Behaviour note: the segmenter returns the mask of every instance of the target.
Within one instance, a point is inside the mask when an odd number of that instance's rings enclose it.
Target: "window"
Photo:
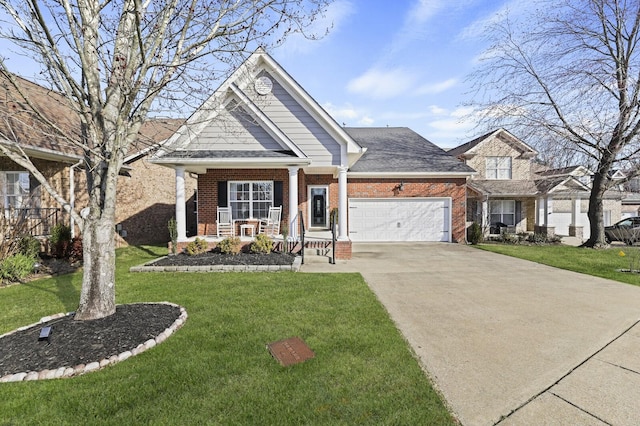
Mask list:
[[[232,212],[233,219],[260,219],[268,217],[269,208],[273,206],[273,201],[274,189],[273,181],[255,181],[253,182],[229,182],[229,201]]]
[[[3,203],[5,209],[18,209],[27,207],[30,190],[30,184],[29,173],[25,172],[4,172],[4,183],[3,188],[4,198]]]
[[[496,225],[494,224],[500,223],[504,224],[508,226],[515,226],[515,222],[516,204],[514,200],[497,200],[495,201],[490,201],[490,221],[491,225]]]
[[[486,179],[496,180],[501,179],[511,179],[511,157],[486,157]]]

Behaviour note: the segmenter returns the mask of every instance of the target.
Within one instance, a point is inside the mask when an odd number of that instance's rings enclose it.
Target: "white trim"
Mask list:
[[[259,54],[262,61],[270,68],[275,71],[276,75],[272,75],[289,93],[298,103],[307,112],[320,124],[324,124],[322,127],[331,134],[338,143],[347,144],[347,152],[363,154],[365,150],[353,140],[347,133],[303,88],[269,55],[260,48],[255,54]]]
[[[348,172],[348,176],[352,178],[466,178],[477,174],[477,172],[450,172],[446,173],[440,172]]]
[[[257,220],[266,219],[268,216],[268,208],[266,212],[267,215],[263,217],[258,217],[254,214],[253,207],[254,203],[269,202],[271,207],[279,207],[275,205],[275,185],[274,180],[229,180],[227,183],[227,205],[231,210],[233,220]],[[249,190],[250,198],[246,200],[232,200],[231,195],[232,194],[231,187],[232,184],[249,184]],[[253,187],[255,183],[260,184],[271,183],[271,198],[263,200],[252,198],[254,194]],[[239,203],[248,203],[249,207],[248,216],[247,218],[242,218],[234,214],[233,213],[233,207],[232,203],[238,204]]]
[[[298,203],[299,179],[298,181],[299,168],[296,166],[288,167],[289,179],[289,230],[289,236],[292,240],[296,241],[298,237],[298,211],[299,207]]]
[[[256,119],[262,124],[263,129],[267,131],[283,148],[287,148],[294,152],[299,157],[304,158],[308,158],[306,154],[280,129],[261,111],[255,104],[235,83],[231,83],[230,88],[251,111]]]
[[[330,200],[329,196],[330,186],[325,184],[320,184],[316,185],[307,185],[307,214],[309,222],[308,229],[325,229],[329,228],[330,224]],[[313,207],[311,193],[312,189],[325,189],[325,224],[321,226],[317,226],[313,225],[312,218]]]
[[[185,167],[175,167],[175,177],[176,199],[175,211],[177,226],[177,241],[186,241],[186,216],[185,193]]]

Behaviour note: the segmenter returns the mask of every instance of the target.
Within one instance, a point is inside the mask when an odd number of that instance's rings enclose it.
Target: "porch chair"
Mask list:
[[[282,206],[277,207],[270,207],[269,212],[267,218],[260,220],[259,227],[259,234],[265,234],[272,237],[279,235],[280,231],[280,224],[281,218]]]
[[[217,236],[220,237],[235,236],[235,227],[232,218],[232,213],[230,207],[217,207],[217,218],[216,222]]]

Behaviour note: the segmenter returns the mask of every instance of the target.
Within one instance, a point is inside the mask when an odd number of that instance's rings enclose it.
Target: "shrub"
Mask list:
[[[219,242],[217,246],[221,253],[226,254],[231,254],[235,255],[240,253],[241,249],[241,242],[239,237],[229,237]]]
[[[170,237],[171,245],[171,250],[172,254],[176,254],[177,248],[178,233],[177,232],[177,223],[175,218],[171,218],[168,222],[168,229]]]
[[[26,235],[21,237],[19,243],[19,253],[24,255],[35,259],[39,256],[40,252],[40,241],[36,238],[30,235]]]
[[[71,229],[69,226],[62,224],[56,224],[51,231],[51,235],[49,240],[51,245],[52,255],[57,258],[63,258],[68,256],[68,252],[71,239]]]
[[[519,239],[517,235],[509,232],[503,231],[500,236],[501,243],[502,242],[508,244],[515,244],[519,243]]]
[[[207,242],[203,239],[196,237],[195,240],[188,243],[185,249],[186,253],[191,256],[204,253],[208,250],[208,246]]]
[[[81,237],[74,237],[71,241],[68,251],[68,256],[70,261],[74,262],[83,260],[83,243]]]
[[[483,240],[483,234],[481,226],[476,222],[473,222],[469,228],[468,233],[468,240],[472,245],[476,245],[482,242]]]
[[[28,276],[33,270],[35,258],[18,253],[3,260],[0,266],[0,280],[14,282],[18,281]]]
[[[251,244],[250,247],[250,252],[253,253],[269,254],[272,250],[273,246],[273,240],[265,234],[259,234]]]

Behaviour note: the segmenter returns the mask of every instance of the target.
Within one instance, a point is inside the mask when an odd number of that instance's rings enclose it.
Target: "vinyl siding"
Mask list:
[[[195,150],[279,150],[285,149],[275,140],[260,126],[255,121],[243,108],[237,105],[237,101],[235,100],[228,104],[223,113],[217,116],[202,132],[199,137],[190,144],[189,148]]]
[[[271,75],[274,84],[272,93],[258,98],[255,102],[271,120],[309,157],[313,159],[313,165],[321,166],[332,165],[340,165],[340,146],[320,125]],[[246,90],[252,97],[258,95]]]

